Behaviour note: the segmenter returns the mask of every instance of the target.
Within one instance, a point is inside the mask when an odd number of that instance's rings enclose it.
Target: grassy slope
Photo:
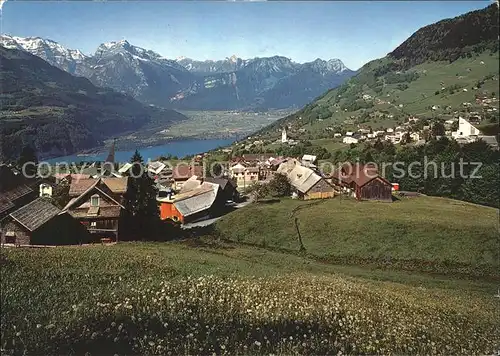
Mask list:
[[[496,286],[479,282],[444,280],[411,274],[364,271],[327,265],[305,258],[258,248],[223,244],[163,243],[125,243],[114,246],[74,247],[46,249],[11,249],[3,251],[1,275],[1,326],[3,347],[34,352],[68,353],[73,350],[115,353],[165,354],[165,349],[156,349],[159,343],[176,354],[201,352],[196,348],[216,348],[223,342],[230,354],[250,352],[243,345],[251,346],[255,338],[261,341],[264,336],[273,342],[264,353],[284,354],[299,353],[323,354],[338,349],[338,342],[349,351],[355,341],[359,352],[410,353],[415,346],[424,353],[435,351],[445,352],[487,353],[498,340],[493,336],[498,303],[491,296]],[[292,345],[305,333],[312,332],[315,337],[329,342],[318,344],[314,339],[299,341],[299,349]],[[211,334],[198,333],[206,325],[218,325]],[[335,321],[347,315],[354,316],[353,323],[346,319],[338,326]],[[400,278],[405,284],[375,280]],[[195,341],[189,341],[189,332],[197,334]]]
[[[357,264],[372,263],[386,265],[389,261],[402,268],[440,272],[463,272],[478,275],[486,273],[498,276],[497,223],[498,210],[443,198],[421,197],[414,199],[404,199],[392,203],[366,202],[360,203],[353,200],[339,199],[326,200],[313,207],[306,207],[311,203],[286,199],[279,203],[271,204],[255,204],[222,218],[216,225],[222,236],[241,242],[274,248],[297,251],[299,246],[291,212],[299,206],[305,206],[293,214],[298,219],[304,245],[309,255],[324,260]]]
[[[368,94],[375,98],[386,102],[382,104],[377,104],[365,112],[378,115],[363,125],[376,129],[390,127],[405,119],[410,115],[416,115],[420,117],[439,117],[445,115],[452,115],[456,111],[460,112],[464,110],[462,103],[467,102],[473,103],[472,111],[477,110],[482,113],[482,108],[475,105],[475,94],[479,92],[494,92],[498,95],[498,68],[499,54],[484,53],[476,57],[460,59],[452,63],[444,62],[428,62],[411,68],[409,72],[417,72],[421,75],[417,80],[407,83],[408,88],[404,90],[397,89],[397,84],[387,84],[379,95],[374,92],[370,85],[364,84],[361,92],[356,98],[361,99],[362,94]],[[361,116],[365,109],[354,111],[342,111],[336,104],[341,105],[346,99],[338,97],[338,89],[333,89],[312,103],[308,111],[302,110],[269,126],[269,129],[261,131],[267,134],[277,135],[275,128],[285,123],[294,124],[294,129],[305,128],[313,137],[323,132],[325,128],[340,125],[348,130],[356,127],[348,122],[351,117],[357,118]],[[388,62],[385,58],[370,63],[362,68],[361,74],[368,73]],[[466,88],[467,92],[456,90],[454,94],[450,94],[446,89],[436,96],[435,91],[442,90],[441,82],[445,83],[444,88],[459,85],[461,89]],[[486,75],[495,75],[494,79],[487,80],[480,90],[472,90],[478,80],[482,80]],[[320,121],[314,119],[317,113],[328,108],[332,113],[330,117],[324,118]],[[393,114],[394,118],[382,118],[384,113],[388,116]],[[438,105],[440,109],[434,110],[429,109],[434,105]],[[451,109],[445,110],[448,105]],[[404,105],[400,109],[399,104]],[[353,99],[349,94],[348,98]]]

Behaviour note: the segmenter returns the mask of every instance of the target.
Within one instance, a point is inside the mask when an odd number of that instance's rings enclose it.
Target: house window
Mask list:
[[[99,207],[100,199],[99,195],[93,195],[91,198],[91,206],[97,207],[98,205]]]
[[[90,227],[93,228],[97,227],[97,223],[94,221],[90,223]]]

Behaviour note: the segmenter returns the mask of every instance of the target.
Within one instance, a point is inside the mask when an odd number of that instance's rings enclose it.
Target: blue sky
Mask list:
[[[183,56],[200,60],[225,58],[234,54],[242,58],[282,55],[298,62],[310,61],[319,58],[340,58],[350,69],[357,69],[368,61],[386,55],[419,28],[445,18],[453,17],[491,4],[489,0],[477,1],[429,1],[317,2],[311,1],[267,2],[151,1],[107,2],[73,1],[57,2],[8,1],[3,4],[1,32],[22,37],[35,36],[52,39],[69,48],[76,48],[87,54],[93,53],[100,43],[124,39],[135,45],[153,50],[168,58]]]

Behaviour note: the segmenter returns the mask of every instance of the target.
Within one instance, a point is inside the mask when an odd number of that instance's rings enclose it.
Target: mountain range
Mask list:
[[[248,59],[242,59],[235,56],[217,61],[198,61],[186,58],[168,59],[153,51],[135,46],[125,40],[101,44],[93,55],[88,56],[77,50],[66,49],[56,42],[36,37],[26,38],[4,35],[0,39],[2,47],[24,50],[73,75],[87,78],[96,86],[109,88],[128,94],[145,103],[163,107],[196,110],[263,109],[301,107],[315,98],[328,89],[336,87],[355,74],[338,59],[324,60],[318,59],[312,62],[300,64],[282,56]]]

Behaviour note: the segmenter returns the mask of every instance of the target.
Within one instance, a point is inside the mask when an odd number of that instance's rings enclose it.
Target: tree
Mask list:
[[[38,161],[35,149],[29,145],[25,145],[22,149],[19,157],[18,164],[21,169],[26,165],[24,172],[29,176],[35,176],[37,168],[35,167],[38,165]]]
[[[291,193],[291,184],[288,177],[284,174],[278,173],[276,173],[271,180],[268,185],[269,191],[272,196],[279,197],[289,196]]]
[[[461,190],[464,200],[499,208],[500,196],[498,189],[499,184],[500,186],[500,169],[498,164],[489,164],[487,165],[483,165],[476,174],[477,178],[473,177],[465,180],[465,183],[461,186]]]
[[[124,196],[125,216],[125,224],[127,228],[123,230],[131,237],[135,238],[141,234],[143,239],[146,237],[151,238],[151,235],[155,233],[159,222],[159,214],[156,200],[157,192],[153,179],[143,165],[143,161],[142,157],[137,150],[136,150],[130,161],[133,165],[132,170],[132,174],[128,181],[128,189]]]
[[[249,194],[249,195],[253,196],[255,202],[257,202],[261,199],[265,197],[269,194],[269,189],[267,184],[260,183],[256,182],[255,182],[248,186],[245,190],[245,194]]]
[[[65,207],[70,200],[69,192],[70,188],[70,184],[67,183],[67,181],[63,181],[63,182],[59,184],[55,187],[51,198],[54,205],[61,209]]]
[[[401,144],[403,145],[407,145],[405,144],[411,143],[412,140],[409,132],[404,133],[401,139]]]
[[[445,134],[445,128],[443,123],[439,121],[433,124],[431,129],[432,135],[433,137],[440,136],[444,136]]]

